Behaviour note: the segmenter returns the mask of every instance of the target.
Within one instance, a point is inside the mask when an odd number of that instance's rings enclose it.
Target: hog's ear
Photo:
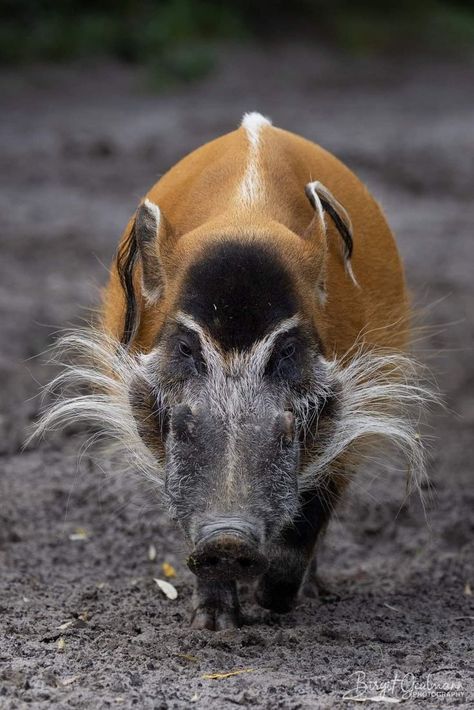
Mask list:
[[[323,229],[325,229],[325,223],[324,212],[329,215],[338,231],[343,243],[343,253],[345,268],[347,273],[355,285],[358,286],[355,276],[352,269],[351,260],[353,249],[353,236],[351,220],[348,213],[344,207],[324,185],[318,181],[314,181],[307,184],[305,188],[305,192],[308,199],[320,219]]]
[[[140,321],[140,306],[144,301],[149,304],[157,303],[163,294],[165,280],[160,255],[160,246],[163,242],[164,236],[163,232],[169,227],[158,206],[147,199],[138,208],[129,234],[122,244],[117,256],[117,270],[125,297],[125,312],[124,327],[121,342],[125,345],[129,345],[136,334]],[[137,298],[135,268],[139,264],[141,268],[141,298]]]
[[[157,205],[146,199],[139,207],[136,214],[135,223],[136,238],[140,257],[142,276],[142,288],[143,294],[149,303],[157,303],[162,296],[164,288],[164,277],[160,257],[160,244],[162,240],[163,234],[167,229],[166,221],[160,209]]]

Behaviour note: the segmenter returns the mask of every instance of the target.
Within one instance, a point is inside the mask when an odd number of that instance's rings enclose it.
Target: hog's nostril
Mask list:
[[[252,565],[252,561],[250,558],[246,557],[242,557],[238,559],[239,566],[240,565],[243,569],[248,568]]]
[[[217,566],[219,563],[219,558],[216,556],[206,556],[203,561],[205,565],[212,566]]]
[[[198,543],[188,562],[190,568],[196,575],[209,580],[229,580],[255,577],[263,573],[267,565],[267,561],[254,542],[245,536],[234,531],[227,530],[220,533],[211,535]]]

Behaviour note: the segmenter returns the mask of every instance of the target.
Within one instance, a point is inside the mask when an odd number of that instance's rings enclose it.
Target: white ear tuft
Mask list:
[[[138,249],[140,254],[142,270],[142,287],[143,293],[148,303],[157,303],[162,295],[164,283],[164,276],[160,261],[160,240],[159,236],[165,228],[165,220],[163,220],[160,208],[148,199],[145,199],[143,203],[138,207],[135,220],[135,231]]]
[[[153,216],[156,222],[157,230],[159,227],[161,216],[161,210],[157,205],[147,198],[146,198],[143,203],[147,209]]]
[[[325,232],[326,228],[324,213],[328,213],[342,238],[344,249],[343,253],[345,269],[349,277],[355,286],[360,288],[353,271],[351,263],[351,259],[353,247],[353,239],[352,224],[348,212],[343,206],[325,186],[319,181],[312,181],[306,185],[305,192],[308,199],[315,210],[318,214],[322,228]]]
[[[307,184],[305,190],[308,198],[318,215],[322,229],[325,231],[326,227],[325,222],[324,211],[322,203],[315,186],[320,183],[312,182]]]

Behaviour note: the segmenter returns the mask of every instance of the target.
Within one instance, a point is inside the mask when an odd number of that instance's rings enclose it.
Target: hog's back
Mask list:
[[[305,185],[314,179],[323,183],[346,209],[352,221],[354,245],[352,263],[358,286],[354,285],[344,268],[340,238],[330,218],[326,215],[328,256],[327,265],[327,302],[319,315],[327,353],[341,356],[353,348],[358,339],[377,346],[404,347],[407,341],[409,309],[403,269],[393,235],[380,208],[361,181],[343,164],[320,146],[286,131],[270,126],[261,131],[257,153],[252,154],[247,134],[243,128],[212,141],[191,153],[169,170],[148,192],[147,197],[159,206],[171,226],[166,249],[179,250],[181,239],[191,246],[205,239],[208,233],[227,234],[267,230],[269,235],[290,231],[302,240],[311,238],[308,228],[314,217],[314,212],[305,195]],[[124,301],[114,266],[104,300],[104,322],[107,329],[117,334],[123,319]],[[258,198],[250,206],[242,199],[241,188],[253,154],[260,189]],[[307,283],[307,289],[313,289],[313,284]]]

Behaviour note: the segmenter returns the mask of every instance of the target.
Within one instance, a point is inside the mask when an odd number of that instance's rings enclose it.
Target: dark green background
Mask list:
[[[253,40],[270,41],[277,38],[299,35],[316,43],[336,45],[346,51],[359,54],[385,53],[407,49],[426,52],[465,52],[474,46],[474,4],[465,0],[450,2],[443,0],[354,1],[348,0],[271,0],[228,2],[213,0],[59,0],[55,2],[44,0],[0,0],[0,63],[24,63],[38,60],[60,62],[86,57],[106,56],[147,65],[157,84],[193,79],[206,73],[215,65],[215,47],[225,41],[245,42]]]

